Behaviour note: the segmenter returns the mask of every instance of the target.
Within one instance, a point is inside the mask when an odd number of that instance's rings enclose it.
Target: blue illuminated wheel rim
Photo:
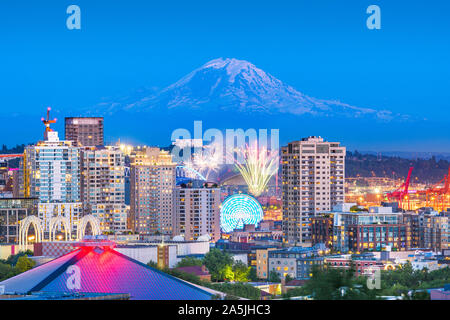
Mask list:
[[[251,196],[244,194],[236,194],[227,198],[222,204],[220,212],[220,223],[222,231],[226,233],[232,232],[235,229],[242,229],[245,224],[252,224],[256,226],[263,218],[263,209],[257,200]]]

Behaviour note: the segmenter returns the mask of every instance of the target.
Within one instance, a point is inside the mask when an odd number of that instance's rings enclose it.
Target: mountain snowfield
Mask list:
[[[260,69],[249,62],[232,58],[218,58],[207,63],[187,75],[173,84],[161,90],[147,89],[111,102],[104,102],[98,105],[104,113],[111,114],[121,111],[137,113],[161,110],[186,111],[193,110],[218,113],[222,112],[242,114],[258,114],[271,115],[282,114],[299,116],[304,115],[310,115],[315,117],[368,118],[389,121],[395,118],[405,120],[409,116],[394,114],[390,111],[352,106],[338,101],[323,100],[307,96]]]

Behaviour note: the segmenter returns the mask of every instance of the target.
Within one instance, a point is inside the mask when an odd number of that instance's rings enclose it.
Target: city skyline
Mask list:
[[[450,300],[450,89],[450,1],[372,0],[187,1],[27,0],[0,2],[0,121],[3,131],[0,156],[0,301],[111,300],[153,300],[168,315],[203,318],[276,317],[292,314],[279,303],[301,306],[309,301],[348,300]],[[329,308],[335,313],[351,309]]]

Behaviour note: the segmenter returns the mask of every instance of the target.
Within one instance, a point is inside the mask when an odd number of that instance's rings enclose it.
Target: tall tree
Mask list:
[[[234,278],[235,281],[240,282],[248,282],[248,280],[251,268],[241,261],[237,261],[233,266]]]
[[[216,248],[213,248],[207,253],[203,259],[203,263],[210,272],[212,281],[223,281],[225,278],[225,271],[229,272],[230,271],[225,269],[227,268],[231,269],[234,261],[232,256],[228,253],[220,250]]]

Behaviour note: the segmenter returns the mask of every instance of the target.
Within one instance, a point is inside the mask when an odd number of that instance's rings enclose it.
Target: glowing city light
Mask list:
[[[208,179],[211,172],[214,172],[218,170],[219,166],[223,161],[222,157],[221,146],[217,143],[213,143],[209,145],[203,146],[203,150],[199,152],[194,153],[192,158],[192,163],[186,164],[185,165],[195,169],[200,172]]]
[[[279,160],[278,152],[270,151],[263,147],[259,148],[255,142],[252,146],[249,146],[239,151],[243,159],[243,163],[236,162],[236,166],[247,184],[250,193],[255,196],[258,196],[262,194],[266,188],[271,177],[277,173]]]
[[[243,228],[244,224],[252,224],[256,226],[263,218],[263,209],[257,200],[251,196],[244,194],[236,194],[227,198],[223,203],[220,210],[220,225],[223,232],[230,232],[234,230]]]

